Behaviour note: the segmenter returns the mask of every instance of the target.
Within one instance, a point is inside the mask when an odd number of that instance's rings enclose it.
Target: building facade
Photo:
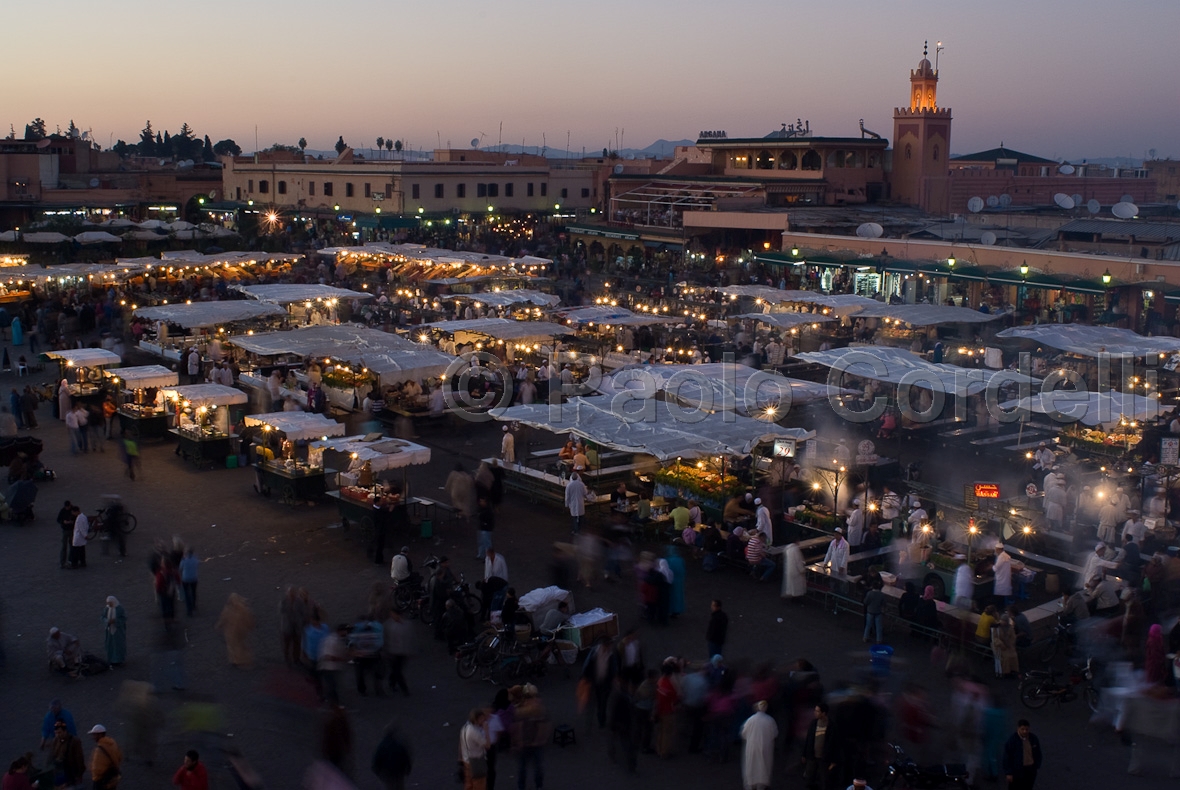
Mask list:
[[[552,163],[540,156],[479,151],[438,150],[431,161],[365,160],[348,150],[333,160],[307,158],[298,153],[282,152],[223,158],[223,188],[225,200],[262,203],[284,211],[332,212],[399,215],[425,213],[533,212],[588,209],[596,203],[594,170],[565,163]]]

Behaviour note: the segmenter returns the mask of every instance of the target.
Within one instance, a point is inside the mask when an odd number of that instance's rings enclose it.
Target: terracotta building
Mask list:
[[[919,206],[928,211],[939,212],[947,203],[949,184],[947,165],[950,149],[952,117],[950,108],[939,107],[937,100],[939,74],[927,58],[925,49],[917,68],[910,72],[910,106],[895,108],[894,117],[892,168],[889,177],[891,199],[902,204]]]

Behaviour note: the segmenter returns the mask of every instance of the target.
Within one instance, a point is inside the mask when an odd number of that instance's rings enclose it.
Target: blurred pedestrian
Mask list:
[[[55,726],[59,721],[65,725],[69,735],[77,735],[76,726],[71,712],[64,708],[60,699],[54,698],[51,702],[48,710],[43,719],[41,729],[41,740],[40,745],[41,749],[45,749],[55,740]]]
[[[172,779],[172,784],[182,790],[208,790],[209,786],[208,773],[204,764],[200,762],[199,753],[195,750],[189,750],[185,754],[182,764],[177,770]]]
[[[388,687],[391,692],[400,688],[406,697],[410,695],[404,673],[407,659],[413,651],[413,643],[414,633],[407,621],[397,613],[391,611],[383,624],[383,640],[382,653],[388,680]]]
[[[723,655],[728,631],[729,619],[727,614],[722,608],[722,600],[714,599],[711,604],[711,612],[706,632],[707,657],[711,658],[717,655]]]
[[[117,786],[121,777],[121,766],[123,759],[123,755],[114,739],[108,735],[105,727],[100,724],[95,724],[88,733],[92,736],[95,745],[90,762],[90,771],[94,790],[114,790]]]
[[[27,755],[22,755],[12,762],[7,772],[0,782],[0,790],[32,790],[36,786],[31,782],[30,773],[32,766],[31,753]]]
[[[69,557],[76,515],[72,504],[69,500],[65,500],[62,508],[57,515],[57,522],[61,530],[61,543],[59,559],[59,567],[65,570]]]
[[[679,550],[676,546],[670,545],[665,550],[666,565],[670,568],[672,576],[669,601],[669,616],[675,618],[686,610],[686,593],[685,589],[686,575],[686,569],[684,561],[680,554]]]
[[[123,718],[127,737],[127,754],[149,766],[154,765],[157,749],[158,734],[164,722],[153,685],[147,682],[127,680],[122,683],[115,705],[115,711]]]
[[[108,596],[103,614],[105,650],[107,662],[113,666],[118,666],[123,664],[126,658],[126,615],[124,609],[115,596]]]
[[[778,728],[773,718],[766,712],[769,706],[767,701],[761,700],[754,704],[755,712],[741,725],[740,734],[744,747],[742,769],[743,785],[746,790],[756,790],[770,787],[773,768],[775,744],[778,734]]]
[[[486,790],[488,740],[485,727],[487,715],[483,710],[478,708],[471,711],[467,722],[460,731],[459,753],[463,768],[463,780],[464,790]]]
[[[185,551],[184,555],[179,564],[180,581],[186,609],[186,616],[191,617],[195,614],[197,606],[198,569],[200,561],[193,549],[189,547]]]
[[[79,507],[74,506],[74,520],[71,546],[70,567],[74,569],[86,567],[86,547],[88,542],[89,526],[89,520]]]
[[[814,718],[808,728],[805,738],[802,757],[803,765],[803,777],[807,790],[828,790],[835,766],[832,756],[834,739],[829,736],[830,721],[828,715],[828,704],[819,701],[814,708]]]
[[[255,628],[255,619],[246,599],[236,593],[231,592],[215,626],[217,630],[221,631],[226,644],[229,663],[235,667],[248,668],[252,665],[252,650],[250,646],[250,639]]]
[[[86,762],[82,742],[73,729],[72,721],[67,725],[66,721],[59,719],[52,726],[53,738],[48,744],[50,755],[50,765],[54,773],[54,787],[73,787],[82,781],[86,771]]]
[[[526,785],[528,764],[532,761],[534,768],[534,781],[538,790],[544,786],[544,773],[542,756],[544,746],[548,743],[551,733],[550,724],[546,710],[540,698],[538,688],[531,684],[527,684],[522,688],[523,698],[515,708],[512,735],[512,745],[517,754],[517,790],[524,790]]]
[[[404,790],[406,777],[411,771],[413,762],[411,749],[405,736],[391,723],[386,728],[372,758],[371,770],[379,778],[386,790]]]

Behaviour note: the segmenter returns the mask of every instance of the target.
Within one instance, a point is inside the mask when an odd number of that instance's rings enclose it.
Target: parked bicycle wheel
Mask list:
[[[133,514],[125,513],[120,524],[121,531],[125,534],[129,534],[135,531],[137,524],[137,519]]]
[[[1040,684],[1035,683],[1031,683],[1022,688],[1020,694],[1022,703],[1027,707],[1031,709],[1038,709],[1045,706],[1050,696],[1044,692]]]

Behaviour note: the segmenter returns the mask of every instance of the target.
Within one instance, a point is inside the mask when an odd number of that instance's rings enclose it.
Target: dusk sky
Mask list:
[[[658,139],[694,138],[699,130],[725,129],[731,136],[761,136],[801,116],[818,135],[858,136],[858,120],[890,139],[893,107],[907,102],[908,73],[920,59],[923,40],[941,41],[939,105],[953,109],[952,152],[967,153],[1001,144],[1047,157],[1141,156],[1154,147],[1160,156],[1180,157],[1180,47],[1174,46],[1180,8],[1176,0],[950,3],[851,0],[794,4],[757,0],[715,2],[658,0],[544,3],[530,0],[387,3],[373,0],[173,3],[116,0],[105,4],[60,0],[50,10],[32,3],[17,3],[5,11],[3,122],[18,132],[36,116],[64,129],[72,118],[104,147],[121,138],[134,143],[145,120],[174,132],[185,122],[215,140],[232,137],[247,151],[261,145],[307,138],[310,148],[330,149],[339,134],[357,149],[374,145],[377,135],[405,140],[415,148],[466,147],[474,136],[494,146],[503,121],[503,142],[563,148],[599,150],[621,134],[621,147],[643,147]]]

